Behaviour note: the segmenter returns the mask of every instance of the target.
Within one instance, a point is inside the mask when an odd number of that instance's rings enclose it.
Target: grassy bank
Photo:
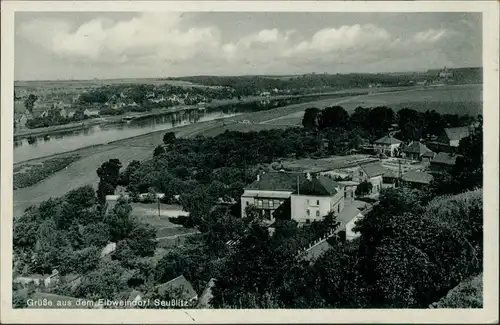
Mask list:
[[[53,174],[65,168],[70,164],[82,158],[78,155],[74,155],[67,157],[61,157],[49,159],[44,161],[39,164],[26,164],[14,167],[13,186],[14,190],[31,186],[39,182]]]

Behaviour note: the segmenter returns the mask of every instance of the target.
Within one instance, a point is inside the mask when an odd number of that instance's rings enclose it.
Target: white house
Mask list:
[[[388,156],[393,157],[397,148],[401,145],[402,141],[399,140],[391,136],[384,136],[374,142],[374,149],[378,152],[384,154]]]
[[[321,220],[326,215],[332,211],[336,216],[344,209],[344,186],[336,182],[331,179],[321,175],[317,176],[312,176],[308,175],[305,181],[299,184],[298,188],[291,196],[291,219],[301,223],[308,223]]]
[[[97,117],[99,116],[99,112],[94,110],[85,109],[83,113],[85,115],[83,116],[92,117]]]
[[[331,211],[337,214],[344,208],[344,186],[341,184],[329,178],[322,175],[314,176],[308,173],[284,172],[269,172],[258,175],[256,180],[245,188],[241,200],[241,211],[243,218],[246,214],[245,209],[251,205],[256,206],[268,220],[274,221],[274,214],[277,209],[285,204],[289,204],[290,212],[290,218],[300,223],[309,223],[316,220],[320,220]]]

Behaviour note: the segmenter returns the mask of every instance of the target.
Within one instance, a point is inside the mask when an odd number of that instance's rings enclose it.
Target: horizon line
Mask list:
[[[431,70],[436,70],[440,68],[430,68],[426,70],[393,71],[391,72],[362,72],[340,73],[314,72],[299,74],[272,74],[226,75],[212,75],[208,74],[179,76],[149,77],[135,77],[113,78],[103,78],[81,79],[34,79],[14,80],[14,82],[40,82],[44,81],[48,82],[59,81],[104,81],[123,80],[146,79],[144,80],[153,79],[178,79],[185,78],[208,77],[223,77],[227,78],[256,77],[292,77],[314,75],[381,75],[400,74],[423,73],[429,72]],[[462,67],[448,68],[449,70],[470,69],[483,69],[483,66],[464,66]]]

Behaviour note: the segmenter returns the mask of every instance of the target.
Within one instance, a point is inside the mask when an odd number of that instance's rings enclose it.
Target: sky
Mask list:
[[[482,67],[482,22],[480,13],[309,13],[275,12],[271,13],[231,12],[158,12],[154,13],[122,12],[16,12],[15,17],[15,80],[103,79],[120,78],[148,78],[202,75],[287,75],[311,73],[367,73],[421,71],[445,67]]]

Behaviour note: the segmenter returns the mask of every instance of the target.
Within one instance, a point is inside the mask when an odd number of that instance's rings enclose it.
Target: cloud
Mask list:
[[[298,30],[281,30],[277,28],[257,30],[232,40],[223,40],[223,32],[213,25],[201,26],[192,26],[181,13],[145,13],[128,20],[115,21],[105,18],[96,18],[75,27],[70,22],[61,20],[32,20],[21,25],[18,30],[18,35],[58,57],[67,61],[78,63],[83,61],[104,66],[118,66],[124,64],[141,66],[142,71],[154,71],[157,66],[183,66],[192,73],[196,73],[197,69],[208,71],[206,65],[222,68],[234,73],[245,73],[249,68],[262,70],[255,73],[265,73],[274,68],[328,66],[339,64],[348,64],[355,68],[364,63],[371,65],[386,58],[403,61],[416,55],[425,57],[425,53],[435,52],[441,45],[460,35],[448,29],[427,29],[404,37],[392,35],[387,29],[373,24],[355,24],[320,29],[308,37],[300,34]]]
[[[69,22],[59,21],[32,21],[20,27],[19,34],[32,42],[61,57],[77,60],[84,60],[99,61],[107,63],[124,63],[145,57],[156,60],[165,61],[188,60],[197,54],[218,48],[220,35],[216,29],[210,27],[181,29],[182,14],[173,13],[163,14],[147,13],[127,21],[114,22],[106,19],[98,18],[85,23],[72,32]]]

